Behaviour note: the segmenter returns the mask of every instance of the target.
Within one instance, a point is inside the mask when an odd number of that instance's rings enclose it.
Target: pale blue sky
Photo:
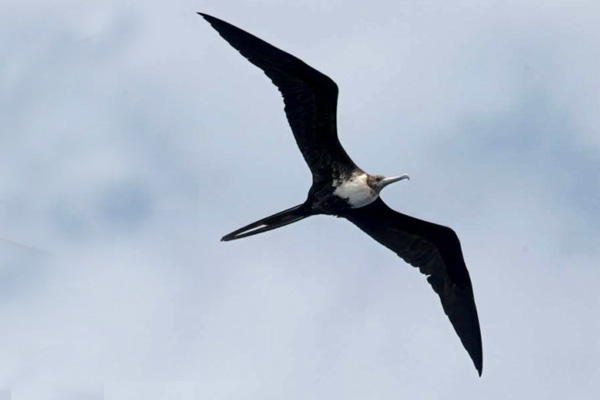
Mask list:
[[[71,1],[8,1],[0,4],[0,169],[0,314],[5,329],[0,330],[0,390],[10,390],[14,399],[368,399],[523,399],[592,399],[600,392],[599,251],[600,79],[600,5],[594,1],[413,1],[296,1],[286,0],[171,2],[110,1],[94,4]],[[276,231],[232,243],[219,243],[220,237],[242,225],[304,201],[311,179],[287,126],[279,93],[269,80],[221,39],[196,11],[220,17],[290,52],[334,79],[340,87],[339,136],[354,160],[369,173],[410,174],[411,180],[385,190],[382,198],[398,211],[453,227],[460,236],[473,283],[482,326],[484,350],[483,378],[478,377],[431,288],[417,271],[343,220],[318,216]]]

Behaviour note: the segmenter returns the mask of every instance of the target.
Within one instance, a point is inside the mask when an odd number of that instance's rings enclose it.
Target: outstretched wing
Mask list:
[[[338,88],[334,81],[297,58],[228,23],[206,14],[198,13],[208,21],[211,25],[226,41],[266,74],[279,89],[284,99],[286,115],[298,146],[313,175],[314,182],[350,175],[356,167],[339,142],[337,135],[336,115]]]
[[[482,345],[480,327],[470,278],[463,257],[460,242],[454,231],[450,228],[417,219],[397,212],[391,209],[380,198],[367,206],[352,210],[340,216],[344,217],[380,243],[394,252],[412,266],[419,268],[440,298],[444,310],[481,376],[482,370]]]

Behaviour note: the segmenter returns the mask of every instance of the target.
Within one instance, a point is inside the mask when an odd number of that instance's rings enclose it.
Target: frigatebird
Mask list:
[[[397,212],[388,207],[379,196],[382,189],[392,183],[410,178],[406,175],[389,177],[368,174],[353,162],[340,143],[337,136],[336,115],[338,88],[334,81],[294,56],[279,49],[247,32],[219,19],[203,13],[198,13],[233,47],[268,76],[281,93],[285,104],[285,112],[297,144],[312,173],[313,180],[306,202],[250,224],[224,236],[221,241],[229,241],[239,239],[272,230],[301,220],[310,216],[324,214],[345,218],[427,276],[427,280],[440,298],[444,310],[480,375],[482,371],[482,345],[480,329],[471,281],[464,260],[459,240],[455,232],[450,228],[421,220]]]

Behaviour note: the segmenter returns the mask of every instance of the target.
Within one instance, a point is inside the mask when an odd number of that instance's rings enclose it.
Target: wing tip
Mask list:
[[[469,352],[469,354],[478,373],[479,378],[480,377],[482,376],[483,364],[483,357],[481,349],[480,351],[475,354],[471,354],[471,352]]]
[[[219,21],[218,19],[212,16],[202,12],[197,12],[198,15],[202,17],[207,21],[212,24],[214,22]]]

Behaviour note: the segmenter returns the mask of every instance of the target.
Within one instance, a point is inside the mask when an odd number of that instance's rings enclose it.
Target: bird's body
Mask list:
[[[351,209],[363,207],[371,203],[379,197],[378,178],[384,179],[383,177],[370,175],[357,168],[349,176],[339,177],[335,177],[328,181],[314,182],[310,189],[306,205],[316,213],[330,215],[339,215]],[[397,179],[408,179],[407,174]]]
[[[285,105],[285,112],[298,146],[313,175],[313,182],[305,202],[296,206],[245,226],[223,237],[223,241],[239,239],[278,228],[317,214],[333,215],[347,219],[374,239],[420,270],[439,296],[444,310],[481,376],[482,369],[482,349],[480,328],[470,278],[465,265],[459,240],[452,229],[404,215],[389,208],[379,197],[381,190],[390,184],[408,178],[407,174],[390,178],[366,173],[353,162],[340,144],[337,135],[336,115],[338,88],[334,81],[297,58],[228,23],[208,15],[200,13],[219,34],[252,63],[264,71],[281,92]]]

